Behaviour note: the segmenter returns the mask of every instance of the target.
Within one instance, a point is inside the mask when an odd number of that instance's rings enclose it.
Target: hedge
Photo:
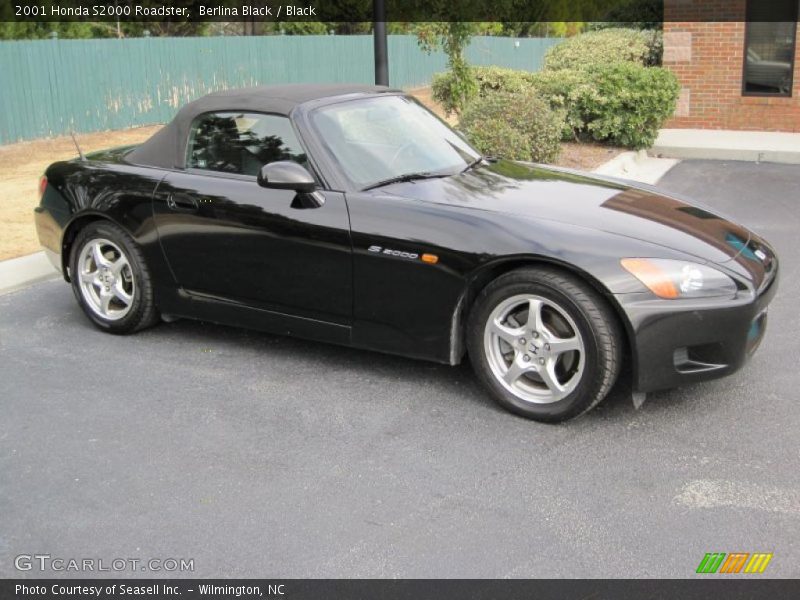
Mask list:
[[[583,68],[593,65],[609,64],[619,62],[630,62],[644,66],[660,65],[663,44],[661,31],[615,28],[610,28],[597,31],[591,31],[569,38],[548,50],[545,56],[544,65],[545,70],[557,70]]]
[[[568,92],[568,102],[570,118],[584,121],[584,127],[578,131],[584,131],[596,140],[636,149],[651,147],[662,125],[674,113],[680,88],[675,75],[666,69],[654,67],[648,68],[630,63],[616,63],[599,66],[591,72],[588,84],[579,84]]]
[[[660,50],[660,32],[619,29],[605,29],[576,36],[549,50],[546,59],[546,68],[538,72],[519,71],[498,67],[473,67],[472,72],[477,82],[477,91],[464,109],[477,140],[507,154],[512,153],[510,146],[523,143],[517,134],[509,130],[509,123],[521,123],[521,117],[509,115],[515,110],[524,115],[533,115],[526,104],[538,107],[544,105],[550,109],[544,121],[560,123],[562,139],[589,139],[638,149],[652,146],[659,129],[675,110],[680,87],[674,75],[663,68],[648,66]],[[450,113],[456,106],[449,96],[451,74],[441,73],[433,77],[433,97]],[[479,110],[499,110],[491,97],[503,93],[503,98],[495,102],[503,105],[503,118],[499,121],[480,125]],[[510,140],[504,144],[500,139],[504,135]],[[526,147],[521,152],[526,154],[532,150]],[[508,95],[516,96],[516,101],[509,100]],[[541,123],[537,120],[534,127],[541,127]]]
[[[552,162],[558,157],[563,126],[563,113],[552,110],[544,100],[531,90],[518,92],[498,91],[488,93],[472,101],[467,107],[461,117],[459,127],[478,150],[487,155],[511,159],[538,162]]]
[[[482,97],[493,91],[521,92],[530,88],[530,72],[494,66],[486,67],[471,67],[470,70],[478,85],[477,96]],[[453,74],[449,71],[434,74],[431,85],[433,99],[440,103],[448,114],[457,112],[457,104],[451,93],[453,86]]]

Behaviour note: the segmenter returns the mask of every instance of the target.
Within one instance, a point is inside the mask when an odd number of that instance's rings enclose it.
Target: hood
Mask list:
[[[542,220],[557,221],[594,229],[644,241],[682,252],[705,262],[724,264],[744,275],[743,268],[754,281],[763,278],[762,254],[768,254],[767,262],[773,258],[771,250],[763,241],[753,236],[747,229],[696,204],[661,193],[656,189],[545,166],[501,160],[485,166],[446,178],[401,183],[385,188],[383,192],[419,200]],[[751,265],[751,257],[755,257],[757,265]],[[754,268],[762,273],[753,273]]]
[[[547,221],[556,221],[593,229],[643,241],[696,257],[699,261],[717,263],[751,281],[756,288],[766,285],[776,272],[777,260],[771,247],[763,240],[740,225],[718,215],[697,203],[666,195],[653,186],[635,185],[624,181],[603,178],[564,169],[511,161],[499,160],[488,165],[449,177],[401,183],[385,188],[383,192],[424,201]]]

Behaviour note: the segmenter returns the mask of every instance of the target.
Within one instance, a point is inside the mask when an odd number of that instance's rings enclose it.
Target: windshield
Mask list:
[[[323,107],[314,112],[312,119],[322,139],[352,182],[360,188],[366,188],[381,182],[416,174],[446,175],[460,172],[480,158],[480,154],[456,133],[415,101],[402,96],[384,96],[346,102]]]

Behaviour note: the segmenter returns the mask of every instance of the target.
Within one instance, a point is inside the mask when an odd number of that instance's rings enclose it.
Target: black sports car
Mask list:
[[[485,158],[443,122],[401,91],[379,87],[290,85],[235,90],[208,95],[185,106],[170,123],[142,145],[108,150],[47,168],[35,219],[41,243],[72,286],[83,311],[99,327],[111,333],[131,333],[164,320],[186,317],[397,354],[455,365],[468,354],[481,381],[503,407],[541,421],[560,421],[584,413],[604,398],[623,367],[632,369],[633,392],[638,394],[729,374],[741,366],[763,338],[767,306],[776,292],[778,263],[772,248],[752,232],[693,203],[650,187],[545,166]]]

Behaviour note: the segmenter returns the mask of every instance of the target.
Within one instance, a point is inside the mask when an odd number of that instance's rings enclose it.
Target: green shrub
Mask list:
[[[554,121],[560,123],[561,139],[589,139],[637,149],[648,147],[654,142],[658,130],[674,111],[679,91],[677,80],[670,72],[658,67],[644,66],[660,59],[660,32],[644,30],[606,29],[577,36],[550,50],[546,58],[547,69],[534,73],[497,67],[472,67],[477,84],[476,99],[472,103],[492,98],[480,105],[483,111],[501,101],[494,96],[511,94],[518,97],[508,115],[517,110],[513,123],[521,123],[532,110],[527,104],[542,106],[542,99],[556,117]],[[510,116],[505,116],[498,122],[478,123],[472,106],[468,105],[470,117],[461,120],[470,124],[476,145],[485,144],[493,149],[485,152],[517,157],[510,147],[520,147],[520,136],[509,130]],[[447,73],[435,75],[433,85],[433,97],[452,113],[454,104],[450,99]],[[574,65],[568,69],[560,65]],[[500,140],[505,134],[507,142]]]
[[[533,90],[550,105],[553,110],[562,111],[564,118],[564,124],[562,130],[562,140],[575,139],[585,128],[586,122],[576,99],[589,93],[593,86],[589,74],[581,70],[564,70],[547,70],[531,73],[529,78]]]
[[[460,86],[452,71],[449,70],[444,72],[436,73],[432,76],[431,91],[432,98],[442,106],[446,114],[459,113],[463,104],[468,103],[474,96],[477,90],[473,88],[471,84],[465,88]]]
[[[655,140],[659,129],[674,112],[679,92],[679,85],[676,78],[670,71],[657,67],[646,68],[631,62],[597,66],[591,70],[582,71],[587,77],[587,83],[578,85],[566,92],[571,124],[583,122],[577,133],[584,133],[596,140],[636,149],[650,147]]]
[[[560,141],[563,128],[563,113],[553,110],[532,90],[518,92],[494,91],[473,100],[465,109],[460,120],[460,128],[477,149],[487,155],[519,160],[538,162],[552,162],[557,158],[560,151]]]
[[[643,30],[642,33],[646,36],[646,40],[648,45],[648,53],[645,59],[645,66],[661,66],[663,58],[663,32],[660,30]]]
[[[435,73],[432,78],[431,85],[431,94],[433,99],[441,105],[446,114],[457,113],[459,108],[459,102],[453,93],[454,85],[453,87],[454,79],[453,74],[449,71]]]
[[[530,79],[533,88],[539,96],[546,100],[553,110],[564,110],[564,122],[563,139],[589,138],[607,143],[639,149],[649,147],[655,140],[658,130],[674,112],[679,92],[679,86],[676,78],[670,71],[657,67],[645,67],[633,63],[619,62],[605,65],[595,65],[580,69],[547,70],[532,74]]]
[[[652,51],[651,47],[655,42],[652,32],[633,29],[611,28],[602,30],[588,32],[569,38],[557,45],[550,48],[545,55],[544,66],[545,70],[556,70],[582,68],[592,65],[615,63],[620,61],[636,63],[642,65],[650,64]]]
[[[530,88],[530,77],[533,73],[495,66],[487,67],[471,67],[470,70],[477,83],[477,94],[480,98],[490,92],[500,91],[515,92],[522,92]],[[434,74],[432,81],[432,98],[440,103],[448,114],[458,111],[458,104],[453,96],[453,76],[451,71]]]
[[[473,67],[473,73],[478,83],[479,95],[485,95],[490,92],[503,91],[518,93],[529,90],[531,84],[530,77],[532,73],[525,71],[517,70],[495,66],[489,66],[487,67]]]

